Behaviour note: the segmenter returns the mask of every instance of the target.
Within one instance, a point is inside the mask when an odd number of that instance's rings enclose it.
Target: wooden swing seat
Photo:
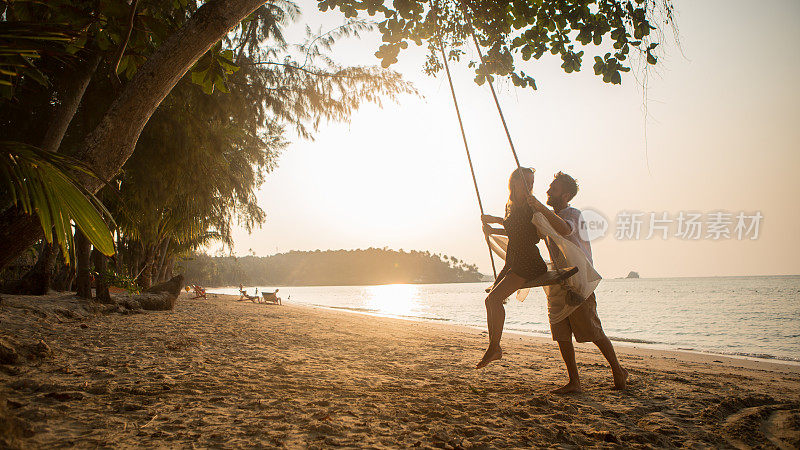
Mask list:
[[[578,272],[578,268],[573,266],[562,269],[554,270],[550,270],[539,276],[527,281],[522,288],[529,288],[552,285],[558,284],[574,275]]]

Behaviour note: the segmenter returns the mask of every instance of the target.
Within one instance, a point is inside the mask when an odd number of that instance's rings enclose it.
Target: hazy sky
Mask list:
[[[680,33],[680,49],[669,32],[658,68],[650,72],[645,104],[641,83],[628,73],[621,86],[609,86],[593,74],[590,55],[585,56],[583,72],[569,75],[562,72],[558,58],[549,55],[522,68],[536,78],[540,90],[519,89],[504,80],[496,85],[522,164],[536,168],[535,194],[543,200],[552,175],[561,169],[577,178],[581,189],[571,205],[598,211],[610,221],[606,236],[593,242],[595,264],[604,277],[619,277],[634,269],[646,277],[681,276],[800,274],[798,223],[800,116],[800,64],[796,47],[800,39],[800,1],[766,1],[674,1]],[[492,272],[480,227],[479,212],[445,76],[430,78],[421,73],[424,48],[401,54],[400,63],[392,67],[414,82],[424,97],[404,96],[399,102],[362,108],[348,124],[325,124],[312,142],[295,139],[259,193],[259,202],[268,214],[267,224],[250,235],[240,229],[235,235],[235,253],[265,255],[294,250],[385,247],[442,252],[477,264],[485,274]],[[515,166],[487,87],[472,83],[472,70],[462,64],[452,67],[485,208],[489,214],[501,215],[507,196],[507,177]],[[757,240],[707,239],[708,215],[717,211],[763,215]],[[647,237],[651,211],[675,220],[681,211],[704,214],[701,240],[675,238],[677,223],[672,222],[668,240]],[[379,64],[373,54],[380,44],[378,34],[336,46],[335,57],[344,63],[362,65]],[[304,24],[328,30],[343,22],[338,13],[318,13],[315,1],[302,0],[304,14],[293,32],[299,34]],[[616,239],[619,212],[644,212],[640,239]]]

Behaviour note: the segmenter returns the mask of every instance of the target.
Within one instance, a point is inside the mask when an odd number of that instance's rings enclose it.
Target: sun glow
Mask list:
[[[373,309],[385,314],[408,316],[416,309],[420,307],[419,291],[417,286],[408,284],[392,284],[390,285],[371,286],[366,288],[366,303],[368,308]]]

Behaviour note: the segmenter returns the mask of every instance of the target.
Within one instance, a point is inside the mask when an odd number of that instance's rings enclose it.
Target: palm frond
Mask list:
[[[36,214],[38,218],[47,242],[57,241],[62,249],[66,262],[69,263],[73,247],[71,226],[72,222],[78,227],[97,250],[109,257],[115,253],[113,240],[104,216],[113,222],[110,213],[94,195],[83,189],[81,184],[75,180],[74,172],[92,175],[92,171],[80,162],[64,155],[48,152],[26,144],[12,141],[0,141],[0,189],[5,190],[12,203],[28,214]]]

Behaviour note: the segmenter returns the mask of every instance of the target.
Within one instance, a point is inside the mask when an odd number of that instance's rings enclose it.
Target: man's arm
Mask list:
[[[572,226],[557,215],[549,208],[533,196],[528,196],[528,203],[534,210],[542,213],[556,232],[557,232],[563,236],[569,236],[573,231]]]

